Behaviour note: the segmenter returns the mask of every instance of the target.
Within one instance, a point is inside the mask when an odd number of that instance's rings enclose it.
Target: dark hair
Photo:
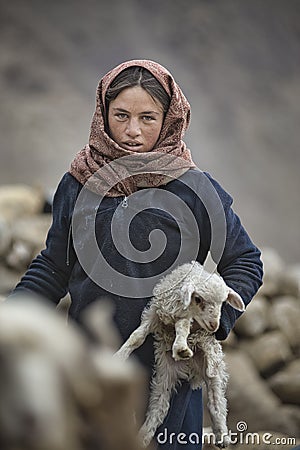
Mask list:
[[[153,76],[151,72],[144,68],[140,66],[132,66],[120,72],[112,82],[107,90],[105,97],[105,103],[106,111],[108,111],[109,103],[113,100],[119,95],[121,91],[127,88],[132,87],[139,86],[146,90],[149,95],[155,100],[158,100],[161,104],[165,114],[169,107],[170,101],[170,97],[157,79]]]

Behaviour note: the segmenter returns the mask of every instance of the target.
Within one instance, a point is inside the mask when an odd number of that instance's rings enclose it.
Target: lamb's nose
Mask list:
[[[212,331],[216,331],[218,327],[218,322],[216,321],[210,321],[209,324],[210,328]]]

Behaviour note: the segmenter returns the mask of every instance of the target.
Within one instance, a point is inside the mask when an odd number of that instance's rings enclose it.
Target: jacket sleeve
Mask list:
[[[14,297],[20,294],[29,292],[50,300],[57,304],[61,298],[65,296],[68,290],[68,282],[76,259],[76,255],[72,245],[71,232],[71,226],[72,214],[79,189],[79,184],[71,175],[66,173],[60,182],[54,196],[53,205],[53,220],[47,236],[46,247],[32,262],[25,274],[10,295],[9,298]]]
[[[230,195],[224,191],[222,187],[208,174],[206,174],[212,185],[216,191],[221,201],[223,218],[225,216],[225,224],[226,230],[224,246],[221,256],[217,262],[217,270],[228,286],[235,290],[243,300],[246,307],[254,296],[262,283],[263,267],[260,257],[261,254],[250,238],[237,215],[232,208],[232,199]],[[222,340],[226,339],[235,322],[242,313],[234,309],[229,304],[223,303],[220,326],[216,333],[217,339]],[[208,233],[210,239],[212,233]]]

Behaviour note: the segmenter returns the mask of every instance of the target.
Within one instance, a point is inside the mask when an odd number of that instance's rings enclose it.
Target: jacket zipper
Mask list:
[[[121,205],[123,208],[127,208],[128,207],[128,203],[127,196],[125,196],[121,204]]]

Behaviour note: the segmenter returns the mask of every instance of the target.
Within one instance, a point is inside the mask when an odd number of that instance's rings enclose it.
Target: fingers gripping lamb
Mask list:
[[[125,361],[136,348],[142,345],[148,334],[152,333],[154,337],[155,365],[155,373],[152,383],[149,404],[145,421],[140,431],[140,436],[145,447],[149,444],[157,429],[162,423],[168,412],[172,392],[181,380],[186,380],[190,382],[192,389],[197,389],[205,382],[207,390],[208,408],[217,445],[225,448],[230,442],[226,421],[227,415],[225,392],[228,378],[221,345],[216,339],[214,333],[219,327],[222,303],[226,302],[239,311],[244,311],[244,304],[240,296],[232,289],[226,285],[223,279],[219,275],[206,272],[201,264],[194,261],[189,263],[179,266],[157,283],[153,291],[154,295],[142,314],[141,323],[119,350],[116,355]]]

